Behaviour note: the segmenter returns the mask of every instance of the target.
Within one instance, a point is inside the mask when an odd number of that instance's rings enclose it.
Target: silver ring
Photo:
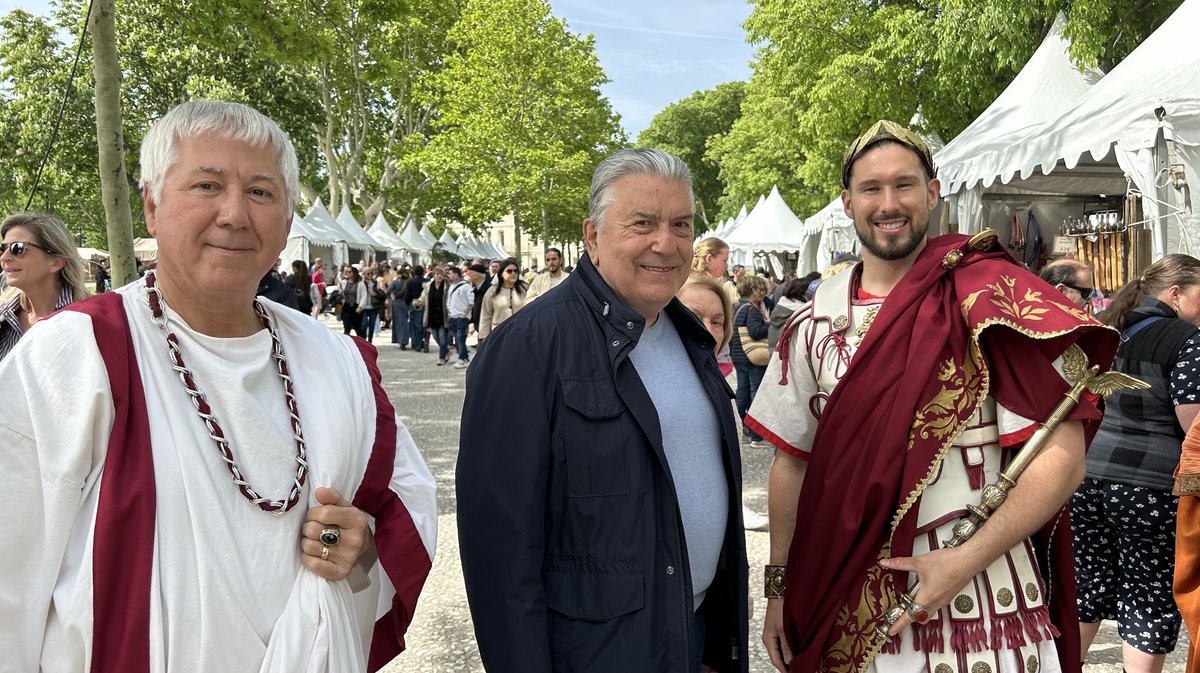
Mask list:
[[[330,526],[322,529],[319,539],[322,544],[328,546],[333,546],[338,544],[340,540],[340,528],[336,526]]]

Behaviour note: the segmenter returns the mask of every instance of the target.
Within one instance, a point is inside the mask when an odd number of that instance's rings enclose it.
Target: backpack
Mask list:
[[[298,289],[293,290],[297,300],[298,308],[302,313],[311,314],[313,309],[313,303],[310,294],[297,288]]]

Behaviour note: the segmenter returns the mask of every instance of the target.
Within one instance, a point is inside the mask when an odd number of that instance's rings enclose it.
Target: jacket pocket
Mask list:
[[[618,396],[612,379],[606,378],[565,379],[560,382],[565,409],[563,416],[563,436],[567,473],[568,495],[578,497],[620,495],[645,492],[647,488],[644,442],[640,441],[640,432]]]
[[[550,609],[572,619],[602,622],[642,609],[644,605],[644,577],[640,575],[622,575],[592,574],[550,571],[545,574],[546,602]]]

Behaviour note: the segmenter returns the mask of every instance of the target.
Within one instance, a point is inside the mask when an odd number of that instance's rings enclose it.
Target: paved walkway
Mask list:
[[[474,640],[459,562],[455,516],[454,473],[466,374],[449,366],[436,366],[436,344],[431,342],[432,354],[414,353],[390,344],[390,331],[375,337],[385,389],[424,455],[438,483],[439,523],[437,555],[407,638],[407,651],[383,670],[388,673],[470,673],[483,671]],[[766,602],[761,596],[761,569],[767,560],[768,540],[766,532],[746,532],[751,577],[752,621],[751,625],[751,673],[774,672],[758,640]],[[757,512],[766,512],[766,482],[772,451],[743,446],[744,502]],[[1104,624],[1084,673],[1121,673],[1119,639],[1113,624]],[[1183,633],[1177,651],[1168,657],[1166,673],[1183,673],[1187,644]],[[327,319],[330,328],[341,328]]]

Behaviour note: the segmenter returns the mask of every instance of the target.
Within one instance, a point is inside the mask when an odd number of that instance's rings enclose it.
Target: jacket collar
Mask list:
[[[1167,304],[1159,300],[1155,297],[1145,297],[1140,304],[1131,311],[1129,316],[1126,320],[1126,324],[1131,326],[1146,319],[1153,317],[1178,318],[1176,312]]]
[[[596,315],[601,322],[636,344],[645,326],[645,320],[641,314],[624,303],[600,275],[586,252],[580,259],[575,269],[564,282],[574,284],[581,299]],[[713,338],[694,315],[677,298],[673,298],[665,308],[666,314],[670,318],[685,344],[698,346],[711,352],[715,345]]]

